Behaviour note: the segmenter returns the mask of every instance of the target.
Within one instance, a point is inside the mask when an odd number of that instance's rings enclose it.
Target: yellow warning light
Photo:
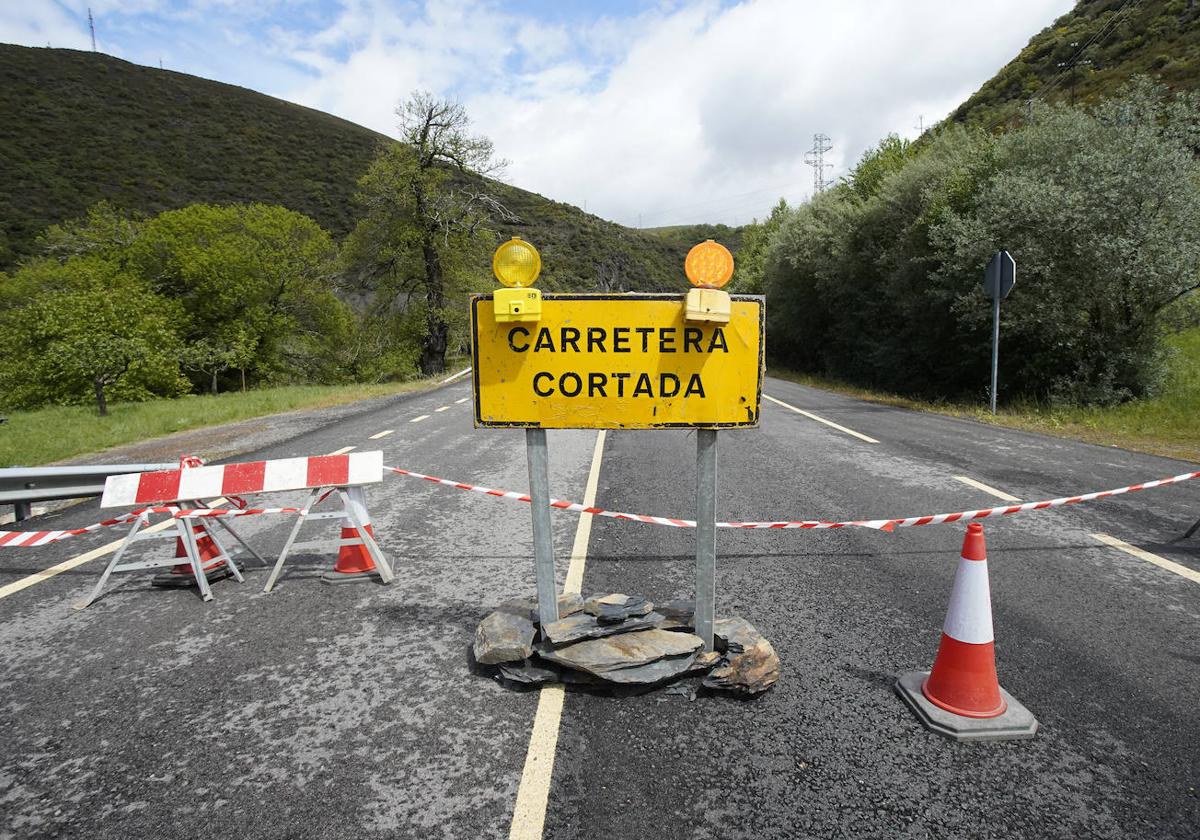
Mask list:
[[[722,245],[710,239],[696,245],[690,250],[685,259],[685,273],[692,284],[699,287],[719,289],[729,281],[733,273],[734,267],[733,257],[729,250]]]
[[[541,263],[539,254],[533,246],[517,237],[513,237],[510,241],[501,244],[494,253],[492,265],[495,276],[504,286],[520,288],[532,285],[540,273]]]

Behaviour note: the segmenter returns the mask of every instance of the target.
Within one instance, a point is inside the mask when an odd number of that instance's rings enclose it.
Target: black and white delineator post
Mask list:
[[[1015,285],[1015,276],[1016,270],[1015,261],[1007,250],[1001,250],[994,255],[986,269],[983,284],[984,291],[993,301],[993,327],[991,369],[990,403],[991,413],[996,414],[998,381],[998,353],[1000,318],[1000,303],[1012,290]]]

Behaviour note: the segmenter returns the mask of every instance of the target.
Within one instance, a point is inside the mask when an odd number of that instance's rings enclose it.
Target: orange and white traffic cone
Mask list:
[[[1033,737],[1037,730],[1037,721],[1026,708],[1000,687],[996,674],[992,617],[985,540],[982,524],[974,522],[968,526],[944,624],[938,652],[931,672],[912,672],[902,675],[896,684],[896,690],[925,726],[940,734],[959,740],[995,740]]]
[[[205,574],[210,582],[230,576],[232,573],[222,556],[222,551],[203,525],[194,522],[191,527]],[[163,587],[188,587],[196,584],[194,575],[182,533],[176,540],[175,558],[188,561],[174,565],[170,572],[154,576],[151,585]],[[186,455],[180,457],[180,469],[184,469],[203,466],[205,461],[196,456]]]
[[[343,545],[339,547],[338,557],[334,569],[321,576],[322,581],[329,583],[339,583],[352,582],[369,578],[378,574],[376,566],[365,545],[361,543],[354,545]],[[346,489],[347,504],[370,537],[374,540],[374,531],[366,505],[363,489],[357,486],[352,486]],[[350,518],[346,516],[341,532],[341,540],[359,539],[360,533]]]
[[[222,551],[204,527],[198,523],[193,523],[191,527],[206,577],[211,582],[229,577],[232,573],[222,556]],[[170,572],[154,576],[152,585],[163,587],[188,587],[196,584],[192,567],[182,535],[176,538],[176,546],[175,557],[186,561],[173,566]]]

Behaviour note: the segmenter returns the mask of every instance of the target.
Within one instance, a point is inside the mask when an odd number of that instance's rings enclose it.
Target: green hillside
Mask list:
[[[82,215],[91,204],[105,198],[118,207],[150,214],[192,203],[260,202],[277,204],[310,216],[339,238],[354,225],[356,181],[388,138],[345,120],[244,89],[175,72],[140,66],[97,53],[0,45],[0,271],[36,251],[36,236],[49,225]],[[690,243],[629,229],[512,186],[492,184],[522,222],[500,227],[502,235],[522,235],[543,250],[546,289],[670,289],[683,284],[682,260]]]
[[[948,117],[958,123],[995,127],[1022,115],[1030,98],[1051,102],[1093,102],[1112,94],[1133,75],[1144,74],[1156,77],[1175,91],[1200,88],[1200,4],[1190,0],[1080,0],[1074,9],[1034,36],[1021,52]]]

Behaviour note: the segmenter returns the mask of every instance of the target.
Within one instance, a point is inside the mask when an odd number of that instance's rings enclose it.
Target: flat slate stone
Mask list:
[[[600,677],[608,682],[625,685],[650,685],[673,679],[689,672],[693,669],[696,658],[696,653],[664,657],[643,665],[607,670]]]
[[[559,681],[560,673],[557,667],[532,659],[526,659],[519,662],[508,662],[499,664],[499,673],[504,679],[527,685],[536,685]]]
[[[629,618],[616,623],[603,623],[601,619],[585,613],[578,613],[542,626],[542,636],[557,647],[584,639],[600,637],[654,628],[664,617],[654,611],[645,615]]]
[[[756,694],[768,689],[778,680],[781,670],[780,661],[771,644],[751,625],[743,619],[735,618],[714,621],[714,635],[724,644],[725,652],[721,661],[702,682],[705,687],[731,691],[738,694]]]
[[[619,593],[615,593],[610,595],[590,597],[583,605],[584,611],[595,617],[602,623],[616,623],[635,616],[642,616],[650,613],[654,606],[652,602],[641,596],[631,596]]]
[[[667,657],[678,657],[686,660],[682,667],[684,671],[693,663],[695,652],[704,645],[700,638],[690,634],[652,629],[581,641],[558,649],[546,643],[538,651],[541,658],[607,679],[612,671],[642,666]]]
[[[536,597],[512,599],[503,603],[496,610],[525,616],[534,623],[540,623]],[[564,593],[557,597],[559,615],[559,619],[580,612],[583,608],[583,600],[581,596],[575,593]]]
[[[533,622],[526,617],[515,613],[497,610],[486,617],[478,626],[473,646],[473,650],[476,662],[480,664],[494,664],[521,661],[532,654],[535,629]]]

